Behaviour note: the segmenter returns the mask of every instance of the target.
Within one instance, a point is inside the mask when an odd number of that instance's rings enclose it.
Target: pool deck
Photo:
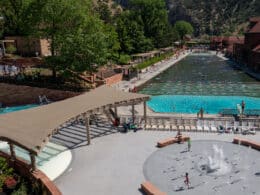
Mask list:
[[[63,174],[53,181],[61,191],[65,195],[75,194],[76,191],[78,195],[92,194],[95,195],[102,195],[106,194],[113,195],[137,195],[142,194],[139,189],[141,183],[145,181],[143,170],[143,165],[146,159],[154,152],[158,150],[155,146],[157,141],[170,137],[175,136],[177,132],[169,131],[146,131],[142,130],[135,133],[131,131],[127,133],[116,133],[107,135],[103,134],[92,140],[91,145],[86,145],[86,142],[82,142],[71,150],[72,154],[72,161]],[[187,56],[190,53],[187,51],[181,54],[178,59],[174,57],[156,64],[144,73],[139,74],[138,79],[133,79],[129,81],[123,81],[114,85],[118,89],[125,91],[141,85],[148,81]],[[203,133],[186,133],[184,134],[190,136],[192,140],[209,140],[232,141],[234,137],[240,137],[256,141],[260,141],[260,131],[255,135],[246,135],[248,136],[229,134]],[[123,107],[118,109],[119,114],[131,115],[131,107]],[[168,114],[156,113],[149,109],[146,115],[169,116],[174,114]],[[135,108],[139,115],[143,115],[143,105],[137,105]],[[197,115],[191,114],[175,114],[174,116],[193,117]],[[203,117],[219,117],[218,115],[206,115]],[[62,163],[62,157],[59,162]],[[56,166],[59,164],[57,160]]]
[[[155,146],[158,140],[161,140],[170,137],[175,136],[177,132],[145,131],[142,130],[135,133],[131,131],[125,134],[121,133],[100,137],[92,140],[92,145],[79,147],[72,151],[74,157],[69,167],[62,176],[55,180],[55,183],[64,195],[69,195],[77,193],[77,195],[93,194],[94,195],[102,195],[106,194],[113,195],[137,195],[142,194],[139,190],[140,184],[146,180],[143,173],[143,165],[147,158],[154,152],[159,149]],[[190,136],[192,140],[218,140],[231,142],[235,136],[257,141],[259,142],[260,138],[260,134],[259,132],[255,135],[250,135],[246,136],[229,134],[199,133],[186,133],[184,134]]]
[[[170,58],[166,60],[163,60],[147,68],[146,69],[143,73],[139,73],[138,76],[138,78],[134,78],[129,81],[122,81],[111,86],[124,91],[129,91],[129,89],[134,89],[132,88],[140,86],[142,85],[148,81],[161,73],[170,67],[190,54],[190,52],[188,51],[183,51],[178,58],[175,55]]]

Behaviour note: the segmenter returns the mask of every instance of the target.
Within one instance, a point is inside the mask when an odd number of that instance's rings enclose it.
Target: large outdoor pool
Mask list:
[[[215,114],[224,109],[237,109],[237,104],[241,104],[241,101],[244,100],[246,104],[246,109],[260,109],[260,82],[241,71],[234,68],[232,62],[224,60],[214,55],[206,54],[202,55],[190,55],[148,82],[141,88],[140,93],[152,95],[152,97],[148,104],[151,109],[157,112],[191,113],[197,113],[202,106],[206,113]]]

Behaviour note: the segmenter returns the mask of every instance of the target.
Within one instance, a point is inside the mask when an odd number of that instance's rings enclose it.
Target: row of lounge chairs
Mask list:
[[[223,116],[227,116],[240,115],[240,114],[237,109],[223,109],[218,113]],[[252,116],[259,117],[260,115],[260,110],[258,109],[246,109],[243,114],[244,115],[248,116]]]
[[[135,122],[139,127],[144,128],[148,130],[176,130],[196,132],[216,132],[223,133],[221,132],[229,133],[233,132],[234,133],[242,133],[243,131],[254,130],[260,130],[260,123],[258,122],[249,122],[245,121],[239,122],[240,121],[214,120],[208,120],[182,119],[178,120],[178,119],[171,120],[149,119],[147,121],[146,125],[144,125],[144,121],[140,119],[136,119]],[[122,121],[126,121],[126,118],[125,120]]]
[[[170,125],[172,124],[164,125],[149,125],[149,123],[146,127],[146,129],[159,129],[172,130],[191,131],[196,131],[215,132],[236,132],[234,131],[242,132],[246,130],[252,130],[250,129],[256,130],[260,128],[256,126],[255,127],[253,123],[242,123],[242,125],[239,124],[239,122],[233,122],[235,123],[230,122],[216,121],[197,121],[196,124],[176,124]]]

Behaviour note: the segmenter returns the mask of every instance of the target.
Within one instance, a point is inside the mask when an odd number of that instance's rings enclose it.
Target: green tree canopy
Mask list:
[[[174,26],[175,31],[178,32],[179,35],[182,40],[186,34],[190,35],[192,34],[194,30],[192,26],[189,22],[183,21],[177,21]]]
[[[131,0],[130,3],[130,9],[133,14],[133,17],[138,21],[141,26],[143,26],[145,36],[153,41],[155,47],[161,47],[163,46],[161,40],[164,39],[165,34],[169,29],[169,25],[168,18],[165,1],[163,0]],[[139,16],[142,20],[138,20]]]
[[[45,14],[42,19],[42,24],[39,30],[42,36],[49,39],[51,42],[51,47],[50,45],[52,55],[46,58],[46,62],[52,67],[54,76],[56,71],[59,71],[65,73],[69,71],[79,72],[90,71],[95,71],[98,66],[103,64],[115,54],[119,48],[117,36],[113,27],[109,25],[105,25],[103,21],[99,19],[98,15],[91,11],[91,6],[92,6],[88,0],[46,0],[48,1],[43,9]]]
[[[123,13],[117,18],[116,23],[116,29],[119,37],[120,47],[120,52],[122,53],[126,53],[130,54],[133,53],[144,52],[153,48],[153,45],[150,39],[145,37],[143,27],[140,23],[141,21],[141,17],[139,17],[135,18],[135,17],[131,11],[126,11]]]
[[[0,3],[0,12],[4,19],[4,34],[9,35],[22,35],[22,36],[26,35],[30,35],[34,33],[36,29],[36,25],[38,25],[41,14],[41,11],[44,4],[44,0],[21,0],[17,1],[11,0],[1,0]]]

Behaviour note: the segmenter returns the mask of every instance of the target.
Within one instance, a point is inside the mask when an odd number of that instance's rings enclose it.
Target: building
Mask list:
[[[7,41],[8,40],[14,42],[12,43],[16,48],[16,53],[23,56],[47,56],[51,55],[50,48],[50,43],[47,39],[43,39],[30,37],[12,36],[10,37],[5,37],[5,41]]]
[[[233,47],[233,58],[240,63],[246,64],[249,68],[256,72],[260,73],[260,17],[254,17],[249,20],[250,23],[246,32],[245,33],[244,43],[235,43]]]
[[[210,43],[210,49],[215,50],[221,51],[225,53],[228,56],[232,56],[233,54],[233,48],[234,44],[240,44],[244,42],[244,37],[242,36],[228,36],[224,37],[218,36],[220,37],[212,37]]]

